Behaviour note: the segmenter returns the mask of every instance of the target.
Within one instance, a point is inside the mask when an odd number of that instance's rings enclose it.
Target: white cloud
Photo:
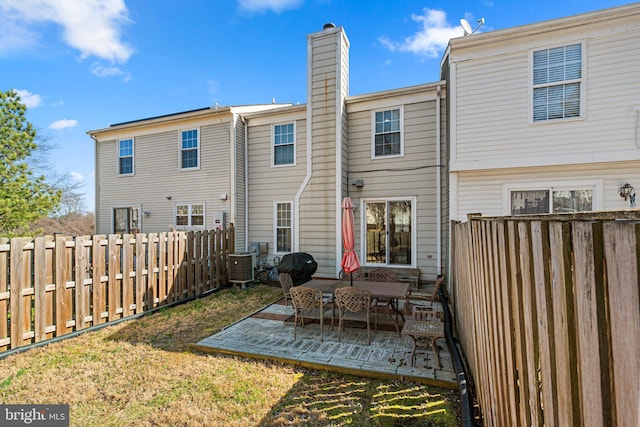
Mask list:
[[[269,10],[278,13],[284,10],[289,9],[294,9],[300,6],[303,2],[303,0],[238,0],[241,9],[247,10],[251,12],[263,12]]]
[[[31,49],[38,43],[39,39],[38,34],[28,29],[16,22],[11,20],[10,15],[3,10],[3,6],[0,2],[0,22],[3,22],[0,26],[0,52],[7,52],[9,51],[18,52]]]
[[[73,180],[78,181],[82,181],[84,180],[84,176],[81,173],[73,171],[69,173],[69,175]]]
[[[400,42],[392,41],[385,37],[380,37],[379,40],[383,45],[393,51],[400,51],[409,52],[433,58],[439,57],[451,38],[462,36],[463,32],[461,26],[452,26],[447,23],[446,18],[446,13],[443,11],[425,8],[422,15],[412,15],[412,19],[422,25],[419,31]]]
[[[122,70],[121,68],[114,66],[105,66],[99,63],[93,63],[91,67],[91,72],[95,75],[99,77],[123,76],[123,80],[126,82],[131,80],[131,74]]]
[[[68,129],[77,126],[78,122],[77,120],[62,119],[54,122],[50,125],[49,126],[50,129],[59,130]]]
[[[22,105],[23,104],[28,108],[34,108],[42,105],[42,99],[40,95],[32,93],[26,90],[14,90],[20,97]]]
[[[12,41],[20,45],[30,46],[36,43],[38,29],[36,24],[49,23],[55,23],[62,27],[62,33],[64,40],[67,44],[80,51],[82,59],[92,56],[114,62],[126,62],[134,51],[121,40],[121,31],[123,26],[132,22],[129,18],[127,9],[124,0],[1,0],[0,5],[0,19],[3,23],[3,27],[17,29],[19,34],[14,34],[7,30],[0,31],[0,48]]]
[[[95,178],[95,170],[92,170],[90,174],[91,178]]]

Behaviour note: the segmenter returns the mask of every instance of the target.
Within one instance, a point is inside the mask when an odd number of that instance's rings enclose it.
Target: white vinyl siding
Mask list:
[[[526,190],[549,189],[567,190],[592,189],[592,210],[611,210],[628,208],[630,203],[619,196],[619,188],[627,182],[634,183],[640,182],[640,172],[635,161],[604,164],[552,166],[541,168],[529,169],[525,168],[479,171],[458,172],[457,191],[453,195],[457,209],[452,219],[464,221],[469,213],[480,213],[487,216],[510,215],[509,191]]]
[[[532,51],[532,65],[533,89],[532,93],[533,105],[533,122],[557,119],[580,117],[582,93],[582,43],[539,50]]]
[[[555,120],[533,123],[531,119],[531,77],[528,68],[530,61],[530,47],[539,44],[541,48],[548,44],[546,37],[552,37],[547,33],[527,39],[527,43],[502,42],[493,46],[479,47],[473,51],[473,60],[460,60],[455,67],[456,99],[451,101],[455,111],[452,161],[451,171],[488,168],[523,167],[617,161],[640,158],[640,151],[635,147],[633,129],[635,116],[633,110],[640,98],[640,74],[633,71],[640,69],[640,49],[635,48],[638,42],[638,31],[627,31],[626,25],[620,24],[620,28],[586,38],[583,43],[583,84],[589,88],[582,92],[581,120]],[[553,36],[557,43],[575,44],[577,37],[584,36],[587,29]],[[465,59],[472,52],[457,52],[455,56]]]

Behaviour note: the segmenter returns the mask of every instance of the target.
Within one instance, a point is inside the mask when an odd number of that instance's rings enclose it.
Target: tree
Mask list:
[[[69,173],[59,173],[51,162],[49,154],[59,147],[53,144],[50,137],[37,130],[36,141],[37,148],[31,152],[27,162],[35,174],[46,176],[46,182],[52,189],[61,191],[61,198],[59,203],[55,210],[49,214],[55,218],[63,218],[72,214],[83,215],[86,211],[86,206],[84,200],[84,193],[78,192],[85,182],[74,179]]]
[[[25,118],[26,107],[20,102],[20,98],[15,91],[11,90],[7,92],[0,91],[0,235],[10,235],[19,233],[21,228],[38,219],[47,215],[55,209],[61,200],[61,191],[53,188],[47,183],[44,176],[35,176],[27,161],[32,152],[38,148],[35,142],[36,133],[32,126]]]

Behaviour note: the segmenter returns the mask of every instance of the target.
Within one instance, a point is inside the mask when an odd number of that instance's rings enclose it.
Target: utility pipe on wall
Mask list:
[[[441,157],[441,85],[437,85],[436,98],[436,181],[436,208],[437,214],[436,218],[437,226],[436,233],[437,231],[437,274],[442,274],[442,207],[441,192],[442,194],[441,183],[442,166]]]
[[[245,150],[244,155],[244,177],[245,175],[244,184],[244,208],[245,216],[244,220],[245,226],[244,241],[244,250],[248,250],[249,242],[249,197],[248,193],[249,187],[249,176],[248,169],[249,171],[248,158],[248,126],[243,116],[239,115],[240,119],[244,126],[244,146]]]
[[[299,251],[300,231],[300,199],[312,177],[312,120],[312,74],[311,70],[312,66],[312,40],[308,40],[307,51],[307,93],[308,95],[306,117],[307,122],[306,137],[307,152],[306,155],[306,175],[294,198],[294,233],[293,252]]]

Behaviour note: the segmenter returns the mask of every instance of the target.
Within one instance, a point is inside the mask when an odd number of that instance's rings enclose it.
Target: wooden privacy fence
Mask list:
[[[640,426],[640,300],[639,296],[640,230],[640,211],[623,211],[594,214],[550,215],[530,217],[486,218],[470,216],[468,222],[452,224],[452,293],[457,333],[470,366],[485,424],[499,426],[609,426]]]
[[[0,352],[76,332],[89,327],[117,320],[145,312],[162,305],[187,299],[227,284],[228,268],[228,256],[234,245],[234,228],[223,230],[114,235],[79,236],[75,238],[61,235],[30,238],[16,238],[0,241]]]

